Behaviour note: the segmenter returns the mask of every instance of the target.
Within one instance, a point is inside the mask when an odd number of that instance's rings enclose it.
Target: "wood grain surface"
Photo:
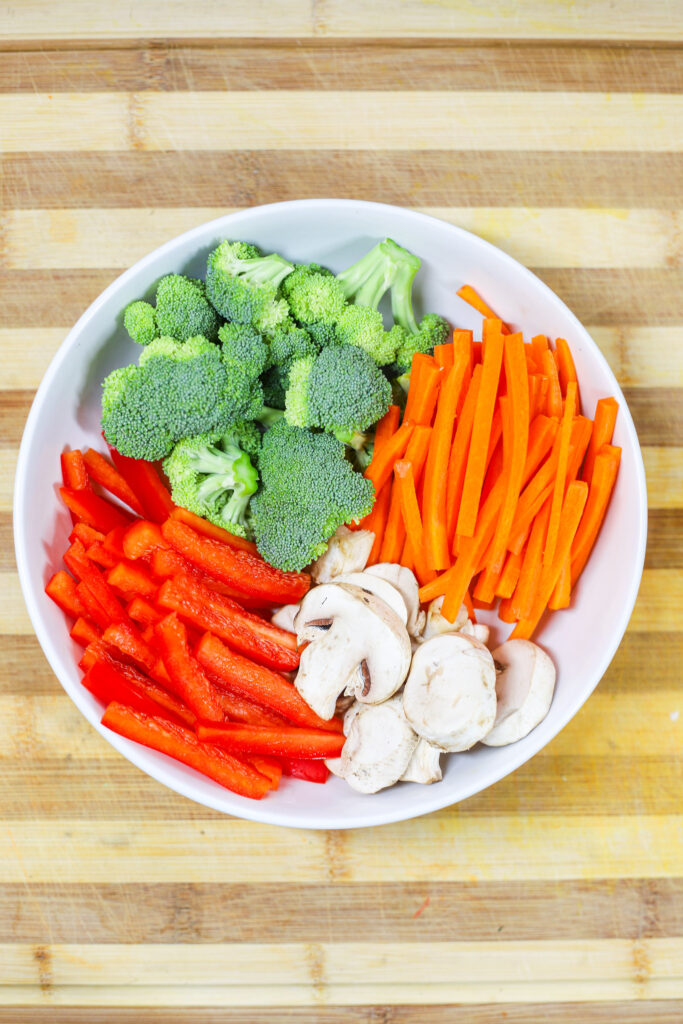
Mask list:
[[[456,0],[273,0],[137,0],[105,5],[97,0],[0,2],[0,788],[0,1022],[72,1024],[546,1024],[680,1024],[683,1016],[683,132],[682,0],[528,0],[487,5]],[[12,549],[11,499],[17,449],[35,388],[73,321],[122,269],[178,232],[230,210],[283,199],[331,195],[372,199],[424,210],[480,234],[534,269],[584,321],[625,389],[643,447],[650,504],[649,543],[641,592],[626,637],[597,692],[555,741],[513,775],[464,803],[416,821],[356,832],[300,833],[227,818],[175,795],[128,764],[89,727],[64,694],[42,655],[23,606]]]

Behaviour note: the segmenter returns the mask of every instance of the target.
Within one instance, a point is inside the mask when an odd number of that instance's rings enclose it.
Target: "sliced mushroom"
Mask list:
[[[345,583],[352,585],[373,594],[387,604],[398,616],[405,625],[408,620],[408,611],[404,599],[397,588],[382,578],[374,576],[367,571],[356,573],[344,573],[334,578],[332,582],[336,584]]]
[[[395,783],[400,779],[408,767],[418,742],[418,738],[405,718],[400,697],[395,697],[375,706],[358,705],[350,721],[346,740],[340,758],[331,759],[326,762],[332,772],[345,779],[352,788],[361,793],[374,793]]]
[[[303,598],[295,621],[298,643],[310,642],[303,652],[295,682],[296,688],[312,709],[324,719],[330,719],[334,713],[337,699],[344,689],[365,703],[376,704],[389,698],[400,688],[408,672],[411,654],[410,643],[405,625],[385,602],[357,587],[347,584],[328,583],[313,588]]]
[[[362,571],[365,567],[374,541],[374,535],[371,531],[363,530],[352,531],[346,526],[342,524],[331,538],[326,551],[312,564],[311,573],[313,580],[317,583],[326,583],[342,573]]]
[[[365,574],[370,574],[384,579],[398,590],[403,598],[408,612],[407,627],[409,634],[413,637],[419,636],[424,628],[426,617],[420,606],[418,582],[414,574],[410,569],[395,563],[379,563],[365,568]]]
[[[505,642],[491,653],[497,668],[501,668],[497,677],[496,688],[498,703],[494,726],[483,741],[487,746],[499,746],[514,742],[524,737],[541,722],[548,712],[552,701],[556,678],[555,666],[548,654],[532,642],[524,639],[513,639]]]
[[[491,631],[487,625],[479,623],[473,623],[468,620],[461,628],[459,631],[464,635],[470,636],[477,640],[482,644],[487,645]]]
[[[492,728],[496,713],[496,673],[493,658],[487,648],[472,638],[460,633],[447,633],[433,638],[422,644],[414,654],[410,672],[405,685],[403,700],[406,718],[420,736],[447,751],[467,750],[484,737]]]
[[[459,631],[469,620],[466,606],[462,604],[453,623],[449,622],[441,613],[441,608],[443,604],[444,597],[443,595],[434,599],[428,606],[425,625],[420,640],[426,641],[443,634],[448,634]]]
[[[274,625],[291,632],[295,632],[294,621],[299,609],[299,604],[284,605],[275,612],[271,617],[271,621]]]
[[[424,784],[429,784],[442,780],[442,773],[440,761],[443,750],[420,737],[407,768],[401,777],[401,781],[409,781]]]

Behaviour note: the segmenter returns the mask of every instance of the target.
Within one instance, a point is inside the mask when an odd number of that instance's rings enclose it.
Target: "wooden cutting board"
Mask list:
[[[677,1022],[683,1020],[683,691],[681,687],[683,523],[683,145],[682,4],[636,0],[483,4],[344,0],[120,2],[27,0],[0,6],[0,572],[0,1022],[311,1024],[483,1024],[487,1022]],[[232,209],[289,198],[330,195],[379,200],[426,210],[485,236],[535,270],[587,324],[625,389],[643,445],[650,501],[649,547],[640,597],[624,642],[595,695],[556,740],[514,775],[462,804],[416,821],[365,831],[309,834],[232,820],[176,796],[129,765],[86,724],[49,670],[23,609],[11,547],[12,469],[31,397],[65,332],[100,290],[135,259],[188,227]]]

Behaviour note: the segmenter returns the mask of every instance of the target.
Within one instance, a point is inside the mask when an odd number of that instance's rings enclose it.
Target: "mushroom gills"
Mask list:
[[[549,655],[533,642],[523,639],[511,639],[502,644],[492,652],[493,661],[500,669],[496,679],[497,709],[494,726],[482,742],[489,746],[500,746],[515,742],[527,735],[546,717],[552,701],[556,678],[555,666]]]
[[[359,705],[350,720],[347,736],[340,758],[329,759],[326,763],[330,771],[342,778],[357,792],[371,794],[388,787],[399,781],[409,765],[418,743],[418,738],[405,718],[400,697],[394,697],[374,706]]]
[[[325,583],[344,573],[359,572],[365,568],[374,542],[374,533],[366,530],[359,530],[353,531],[343,524],[330,539],[327,549],[313,564],[311,568],[312,579],[317,583]]]

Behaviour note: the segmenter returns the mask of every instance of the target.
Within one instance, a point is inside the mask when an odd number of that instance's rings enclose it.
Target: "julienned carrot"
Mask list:
[[[571,583],[573,587],[584,567],[596,540],[606,513],[619,468],[621,453],[621,448],[605,444],[598,452],[595,459],[587,504],[571,550]]]
[[[518,582],[510,601],[510,611],[513,621],[526,618],[531,612],[536,591],[539,585],[542,567],[542,556],[550,513],[551,497],[549,496],[534,520],[524,553]]]
[[[391,493],[388,514],[381,542],[379,557],[374,561],[387,562],[398,562],[405,543],[405,529],[400,505],[399,490],[394,484],[387,484],[383,491],[389,489]],[[405,453],[405,461],[410,462],[413,467],[416,488],[418,488],[429,449],[432,427],[416,425]]]
[[[592,433],[582,473],[582,479],[590,483],[592,478],[593,468],[597,452],[602,446],[611,444],[614,427],[618,410],[618,402],[612,397],[601,399],[597,402],[594,419]]]
[[[394,463],[403,458],[415,425],[412,421],[405,419],[401,426],[381,448],[379,452],[374,451],[372,461],[365,471],[364,476],[372,481],[377,496],[390,478],[393,470]]]
[[[532,353],[535,361],[539,368],[539,372],[542,372],[543,353],[548,350],[549,346],[547,337],[544,335],[537,335],[532,337],[531,343]]]
[[[463,285],[456,294],[471,306],[479,311],[486,318],[500,319],[491,309],[470,285]],[[503,334],[508,334],[510,331],[506,323],[501,322],[501,330]]]
[[[380,561],[380,553],[386,529],[389,513],[391,497],[391,485],[388,481],[382,488],[376,498],[370,515],[364,519],[362,528],[374,533],[374,539],[367,564],[373,565]]]
[[[548,377],[549,385],[546,403],[546,411],[547,415],[561,418],[562,414],[562,396],[557,368],[552,352],[548,349],[542,353],[542,368],[544,375]]]
[[[590,420],[582,416],[578,416],[574,419],[567,472],[567,483],[572,482],[579,474],[591,437],[593,424]]]
[[[421,359],[420,372],[413,377],[414,369],[411,373],[411,378],[404,417],[404,423],[407,418],[418,424],[427,425],[431,424],[436,406],[442,374],[442,369],[433,358],[422,354],[416,354],[413,358],[413,367]]]
[[[471,330],[455,329],[453,333],[453,339],[454,361],[455,359],[455,354],[459,351],[463,352],[467,359],[467,367],[464,380],[469,381],[473,371],[474,365],[473,334]],[[456,412],[459,415],[465,399],[466,391],[464,387],[461,392]]]
[[[508,542],[508,550],[513,553],[518,553],[523,549],[529,535],[531,527],[547,500],[552,498],[554,484],[551,479],[522,510],[518,508]]]
[[[410,536],[414,552],[418,551],[422,548],[423,540],[423,524],[417,498],[413,468],[408,461],[398,461],[394,466],[394,481],[398,488],[400,505],[407,535]]]
[[[574,381],[577,385],[577,411],[580,407],[580,397],[578,391],[578,379],[574,362],[568,343],[564,338],[557,338],[555,342],[557,359],[559,380],[563,396],[566,396],[567,390],[567,385],[570,381]]]
[[[534,413],[537,415],[546,411],[547,397],[549,386],[549,378],[545,375],[541,374],[539,377],[539,386]]]
[[[569,607],[571,598],[571,557],[567,556],[561,570],[560,575],[548,603],[549,610],[558,610]]]
[[[498,580],[495,590],[495,595],[502,598],[510,598],[513,594],[519,578],[521,570],[523,555],[508,552],[503,570]]]
[[[453,343],[448,343],[446,344],[436,345],[434,348],[434,359],[439,367],[447,371],[453,364],[454,356]]]
[[[485,464],[502,363],[504,341],[502,333],[497,331],[488,338],[483,358],[481,382],[477,398],[462,495],[455,532],[463,536],[472,537],[475,529],[485,471]]]
[[[560,427],[558,455],[554,481],[551,510],[543,557],[544,566],[548,566],[554,558],[558,536],[560,517],[565,495],[567,468],[569,457],[571,436],[577,397],[577,387],[575,382],[569,381],[563,416]]]
[[[400,418],[400,407],[392,404],[376,426],[373,453],[373,457],[378,456],[384,446],[389,439],[398,429]],[[376,505],[376,501],[370,513],[356,524],[349,524],[350,530],[363,529],[372,530],[373,515]]]
[[[540,583],[529,615],[518,622],[511,634],[511,638],[529,639],[533,634],[546,609],[549,600],[562,570],[563,565],[570,552],[588,496],[588,485],[582,481],[574,481],[569,485],[564,500],[561,517],[558,543],[553,560],[549,565],[542,568]]]
[[[458,418],[447,470],[447,529],[449,546],[453,543],[456,531],[456,526],[460,505],[472,430],[482,371],[481,365],[477,363],[474,367],[463,406]]]
[[[424,472],[424,489],[422,507],[424,526],[425,558],[431,569],[440,570],[447,568],[450,563],[447,532],[447,473],[457,406],[465,382],[469,362],[468,353],[464,347],[460,347],[441,387],[431,441]]]

